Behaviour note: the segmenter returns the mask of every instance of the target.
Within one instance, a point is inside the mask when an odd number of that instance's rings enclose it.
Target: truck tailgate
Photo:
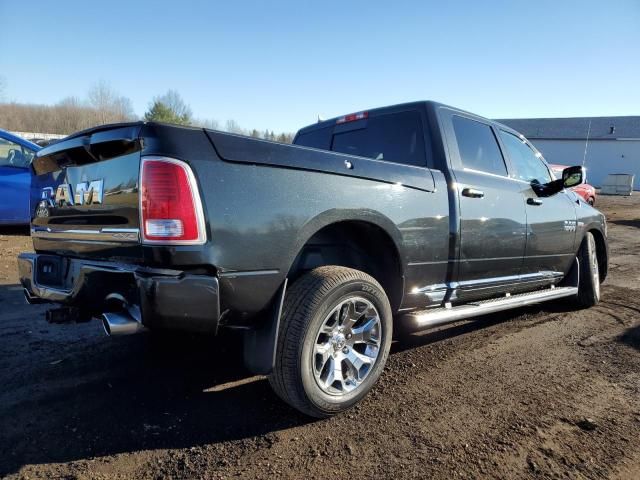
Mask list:
[[[131,261],[142,257],[139,239],[139,179],[141,142],[139,137],[142,123],[134,123],[100,127],[77,133],[40,151],[33,163],[34,174],[31,190],[32,234],[36,251],[49,251],[61,254],[99,258],[125,258]]]

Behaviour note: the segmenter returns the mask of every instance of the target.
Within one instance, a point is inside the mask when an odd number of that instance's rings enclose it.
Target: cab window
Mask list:
[[[293,143],[297,145],[321,149],[329,150],[331,145],[333,125],[327,127],[314,129],[304,132],[298,134]]]
[[[515,178],[531,183],[545,184],[552,180],[549,170],[540,157],[538,153],[531,148],[523,137],[521,138],[509,132],[500,130],[500,135],[515,170],[514,174]]]
[[[452,119],[455,134],[461,161],[463,167],[474,170],[502,176],[507,176],[507,169],[503,157],[492,129],[489,125],[460,116],[454,115]]]
[[[367,120],[366,127],[334,134],[331,150],[338,152],[391,162],[423,167],[427,166],[421,117],[418,111],[407,111],[398,113],[373,116]]]

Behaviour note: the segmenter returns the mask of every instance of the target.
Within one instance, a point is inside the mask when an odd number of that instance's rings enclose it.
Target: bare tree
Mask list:
[[[128,98],[117,94],[106,84],[102,82],[91,89],[85,102],[77,97],[66,97],[54,106],[12,103],[0,103],[0,128],[18,131],[67,134],[80,130],[107,123],[114,123],[133,120],[135,118],[131,102]]]
[[[93,108],[95,112],[95,124],[98,125],[130,120],[134,117],[132,104],[130,100],[126,97],[121,96],[115,91],[104,81],[100,81],[92,86],[88,93],[87,99],[89,106]]]
[[[110,115],[110,110],[116,95],[108,84],[103,81],[94,84],[90,89],[87,97],[89,105],[95,110],[97,124],[103,124],[107,123],[107,119]]]
[[[73,96],[64,98],[54,105],[21,104],[13,102],[7,103],[0,102],[0,128],[17,131],[68,134],[102,124],[130,121],[136,118],[129,98],[120,95],[104,81],[96,83],[89,91],[86,99]],[[152,107],[158,107],[169,116],[148,118],[152,109],[145,115],[146,119],[173,123],[190,124],[204,128],[218,130],[222,128],[220,123],[213,119],[192,119],[190,109],[175,90],[169,90],[166,94],[155,98]],[[268,129],[262,132],[255,129],[245,129],[234,120],[230,119],[224,123],[224,130],[238,134],[282,142],[291,143],[294,134],[284,132],[276,134],[273,130]]]
[[[117,118],[125,120],[132,120],[136,118],[133,107],[132,101],[128,97],[120,96],[116,98],[113,106],[114,108],[114,113]]]
[[[234,119],[230,119],[226,121],[226,123],[225,130],[231,133],[243,135],[247,133],[245,131]]]
[[[194,126],[200,127],[211,130],[220,130],[220,125],[218,121],[214,119],[195,119],[192,124]]]
[[[62,132],[69,133],[87,128],[91,125],[96,114],[91,108],[87,106],[77,97],[66,97],[55,106],[50,108],[53,110],[54,122],[51,128],[56,128]]]

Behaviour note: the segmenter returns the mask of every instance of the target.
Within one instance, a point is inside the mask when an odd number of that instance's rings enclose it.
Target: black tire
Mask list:
[[[581,308],[587,308],[596,305],[600,299],[600,286],[599,269],[596,244],[595,239],[592,233],[588,232],[583,240],[582,244],[577,256],[579,264],[579,278],[578,293],[576,297],[576,303]]]
[[[593,197],[589,197],[588,199],[588,203],[590,206],[594,206],[595,204],[595,198]]]
[[[318,418],[325,418],[347,410],[362,400],[371,389],[381,374],[387,359],[392,337],[392,313],[388,299],[382,288],[376,280],[364,272],[340,266],[323,266],[315,269],[300,277],[287,292],[283,307],[274,369],[269,378],[272,388],[281,399],[304,414]],[[375,307],[380,328],[375,331],[379,346],[377,357],[359,384],[354,390],[340,394],[330,394],[322,389],[314,371],[318,338],[330,315],[337,307],[355,298],[363,299]],[[342,322],[340,312],[337,317]]]

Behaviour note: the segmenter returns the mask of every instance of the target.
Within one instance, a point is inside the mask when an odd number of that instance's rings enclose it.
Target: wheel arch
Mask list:
[[[287,277],[292,282],[305,272],[317,267],[327,265],[338,265],[358,269],[372,276],[380,283],[388,297],[394,312],[401,306],[404,289],[404,258],[401,248],[401,234],[395,225],[387,218],[372,211],[363,216],[360,211],[358,215],[349,215],[342,212],[337,216],[335,211],[322,216],[307,224],[300,235],[296,251],[290,262]]]
[[[315,217],[304,225],[298,234],[290,255],[282,269],[286,274],[280,287],[274,294],[267,312],[267,319],[244,332],[244,361],[249,370],[257,374],[268,375],[272,370],[274,365],[282,306],[288,286],[305,272],[318,266],[336,265],[359,269],[370,275],[380,283],[388,298],[393,312],[400,308],[404,291],[404,274],[405,258],[402,250],[401,233],[392,221],[377,211],[358,209],[356,210],[331,210]],[[310,253],[305,259],[305,252]]]

